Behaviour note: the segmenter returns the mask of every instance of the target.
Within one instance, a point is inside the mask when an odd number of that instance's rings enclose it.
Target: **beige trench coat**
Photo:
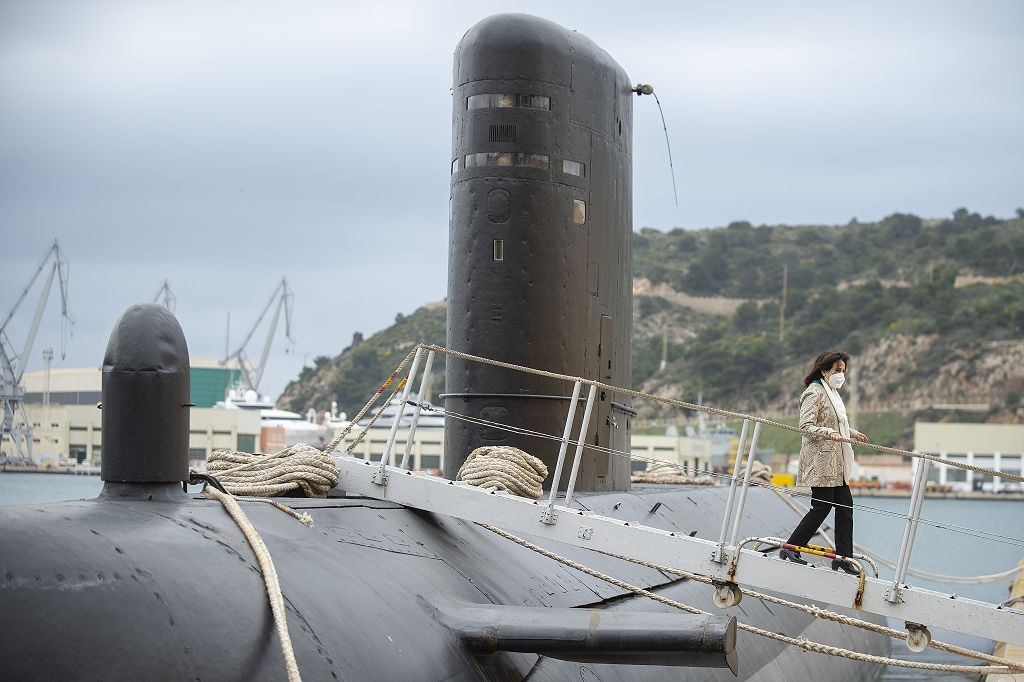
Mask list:
[[[842,442],[831,440],[830,434],[839,432],[839,418],[822,385],[813,381],[800,396],[800,429],[820,434],[819,437],[803,435],[800,453],[797,486],[828,487],[840,486],[848,481],[850,474],[844,471],[844,460],[842,450]],[[851,428],[851,434],[859,433]]]

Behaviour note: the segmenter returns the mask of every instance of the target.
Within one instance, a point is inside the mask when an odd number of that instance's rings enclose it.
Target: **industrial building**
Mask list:
[[[711,441],[706,438],[674,435],[634,435],[631,440],[632,472],[641,472],[646,468],[648,461],[653,459],[670,462],[687,467],[687,473],[709,471],[711,464]],[[409,469],[424,470],[438,475],[443,468],[444,444],[444,428],[418,428],[415,432],[410,453]],[[388,439],[391,425],[383,420],[379,426],[372,427],[354,449],[352,453],[357,458],[379,461]],[[403,459],[409,432],[406,427],[398,430],[388,463],[398,467]],[[343,452],[361,430],[356,427],[339,447]],[[572,457],[572,449],[567,456]]]
[[[1016,424],[933,423],[927,422],[916,422],[914,432],[914,450],[973,465],[1017,474],[1021,473],[1024,454],[1024,425]],[[1005,482],[989,475],[943,465],[933,465],[929,473],[929,480],[941,484],[951,484],[956,491],[969,491],[980,490],[998,492],[1021,489],[1020,484]]]
[[[102,374],[100,368],[74,368],[32,372],[23,374],[25,412],[32,428],[33,459],[41,466],[57,466],[69,463],[77,463],[89,468],[98,467],[102,458],[101,398]],[[215,358],[191,358],[190,402],[194,404],[190,417],[189,460],[196,466],[202,466],[211,451],[221,448],[235,449],[253,452],[259,442],[261,427],[260,413],[254,411],[213,409],[214,403],[223,400],[227,388],[239,380],[240,373],[236,365],[221,366]]]

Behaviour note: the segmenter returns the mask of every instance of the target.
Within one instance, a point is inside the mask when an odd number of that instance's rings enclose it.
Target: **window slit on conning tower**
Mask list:
[[[492,261],[503,261],[503,240],[497,239],[493,240],[492,249]]]
[[[567,159],[563,159],[563,173],[582,177],[586,177],[586,167],[584,163]]]
[[[481,152],[468,154],[465,158],[465,168],[488,166],[498,166],[503,167],[520,166],[544,169],[549,169],[549,157],[545,155],[514,152]]]
[[[550,98],[542,95],[512,94],[497,94],[489,93],[472,95],[467,98],[467,109],[492,108],[527,108],[545,110],[550,110]]]
[[[585,224],[586,220],[586,204],[583,200],[575,199],[573,201],[573,221],[577,224]]]

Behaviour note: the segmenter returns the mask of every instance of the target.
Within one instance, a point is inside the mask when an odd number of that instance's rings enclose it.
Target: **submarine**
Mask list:
[[[736,629],[736,620],[835,646],[883,655],[889,652],[888,638],[752,599],[719,610],[708,586],[590,550],[532,538],[539,545],[622,580],[710,612],[710,616],[684,614],[541,555],[469,522],[334,489],[323,499],[285,498],[277,500],[310,517],[312,528],[259,501],[238,501],[274,559],[298,671],[306,680],[768,680],[872,680],[879,667],[807,652]],[[284,680],[286,666],[260,566],[239,527],[220,504],[188,486],[189,372],[186,336],[172,313],[152,303],[130,307],[115,324],[103,360],[103,490],[97,499],[0,507],[0,610],[7,630],[0,640],[0,678],[21,680],[83,679]],[[636,94],[620,66],[584,36],[537,17],[516,14],[488,17],[469,30],[456,50],[448,330],[449,347],[499,360],[628,385],[631,294],[629,265],[631,104]],[[573,505],[597,513],[708,539],[717,537],[728,489],[720,486],[630,485],[627,460],[591,450],[585,456]],[[559,433],[572,400],[561,383],[450,361],[446,369],[445,408],[546,433]],[[484,424],[446,424],[446,478],[481,444],[514,445],[552,463],[551,445]],[[627,450],[632,407],[624,395],[603,394],[586,438],[589,443]],[[763,536],[785,534],[794,521],[791,510],[769,490],[752,488],[744,508],[744,531]]]

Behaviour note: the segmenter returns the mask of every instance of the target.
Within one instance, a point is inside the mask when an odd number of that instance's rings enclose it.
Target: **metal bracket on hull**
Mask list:
[[[578,517],[579,523],[543,524],[539,512],[548,504],[505,494],[489,492],[441,478],[417,474],[393,467],[385,467],[389,480],[386,488],[372,483],[369,469],[380,464],[345,456],[335,458],[340,477],[339,487],[354,495],[380,499],[473,522],[484,523],[547,540],[627,556],[659,564],[675,566],[723,582],[729,582],[729,567],[714,560],[719,543],[569,508],[555,505],[558,515]],[[1024,646],[1024,614],[992,604],[913,587],[901,589],[902,602],[893,604],[886,597],[892,583],[874,578],[865,579],[861,611]],[[772,590],[804,599],[848,607],[855,601],[859,581],[852,576],[793,564],[752,550],[738,549],[743,554],[735,575],[735,583],[760,590]]]

